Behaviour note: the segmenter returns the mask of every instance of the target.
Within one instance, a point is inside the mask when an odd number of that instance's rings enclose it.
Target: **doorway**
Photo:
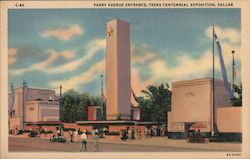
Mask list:
[[[185,125],[185,138],[189,138],[189,137],[192,132],[193,131],[189,129],[192,125],[194,123],[184,123]]]

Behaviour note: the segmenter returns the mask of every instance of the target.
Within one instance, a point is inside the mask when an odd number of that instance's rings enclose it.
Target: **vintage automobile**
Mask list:
[[[192,143],[208,143],[209,142],[208,138],[207,138],[201,133],[200,133],[199,129],[198,132],[192,132],[187,140],[187,142]]]
[[[51,143],[58,142],[65,143],[66,142],[66,138],[62,136],[57,136],[57,138],[54,134],[49,140]]]

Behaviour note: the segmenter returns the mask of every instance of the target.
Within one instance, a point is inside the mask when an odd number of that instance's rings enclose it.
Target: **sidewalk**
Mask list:
[[[185,140],[173,139],[169,139],[166,137],[153,137],[153,138],[138,140],[127,141],[115,140],[111,140],[99,139],[100,144],[101,143],[116,144],[135,145],[148,146],[156,146],[170,148],[177,148],[196,149],[202,150],[221,151],[229,151],[240,152],[241,150],[241,143],[208,143],[204,144],[200,143],[189,143]],[[34,138],[30,138],[28,139],[36,140],[40,140],[49,141],[46,139]],[[20,137],[13,135],[8,136],[11,137],[20,138],[22,137]],[[89,139],[88,142],[93,142],[92,139]],[[67,139],[67,142],[69,142],[69,139]]]
[[[168,137],[152,137],[154,138],[138,140],[128,141],[112,140],[108,140],[102,139],[98,140],[103,143],[108,143],[125,144],[132,145],[151,146],[156,146],[172,148],[185,148],[196,149],[216,151],[216,150],[223,151],[241,151],[241,143],[209,143],[205,144],[199,143],[189,143],[185,140],[171,139],[166,138]]]

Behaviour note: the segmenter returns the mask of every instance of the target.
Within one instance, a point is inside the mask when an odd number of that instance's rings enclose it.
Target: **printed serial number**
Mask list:
[[[241,154],[239,153],[227,153],[226,156],[232,157],[241,156]]]
[[[17,3],[16,2],[15,7],[24,7],[24,4],[22,3]]]

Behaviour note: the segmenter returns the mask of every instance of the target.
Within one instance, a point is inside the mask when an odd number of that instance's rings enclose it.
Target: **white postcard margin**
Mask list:
[[[57,159],[70,158],[89,158],[87,159],[95,158],[102,159],[117,158],[121,159],[128,158],[132,159],[135,158],[153,158],[157,159],[166,158],[250,158],[250,130],[249,132],[250,125],[250,63],[249,32],[250,18],[249,14],[250,10],[249,5],[249,0],[232,0],[204,1],[182,0],[148,1],[110,1],[106,0],[107,1],[36,1],[1,1],[1,37],[0,41],[1,47],[0,64],[1,81],[0,85],[1,93],[0,97],[1,107],[1,125],[0,129],[1,135],[1,147],[0,151],[2,159],[20,159],[22,158],[29,159],[38,158],[36,159],[53,158]],[[241,37],[242,67],[242,77],[243,97],[242,120],[243,141],[242,146],[242,152],[240,152],[240,156],[227,156],[227,154],[232,152],[167,152],[154,153],[150,152],[136,153],[101,153],[65,153],[53,152],[48,153],[44,152],[8,152],[8,87],[8,54],[7,56],[8,48],[8,9],[42,9],[68,8],[103,8],[101,7],[95,7],[93,3],[132,3],[130,2],[141,3],[162,3],[166,2],[181,3],[218,3],[216,2],[225,3],[233,3],[233,7],[222,6],[217,8],[241,8]],[[187,8],[211,8],[209,7],[184,7]],[[107,8],[117,8],[115,7],[104,7]],[[158,8],[156,7],[146,7],[149,8]],[[184,8],[182,7],[173,7],[176,8]],[[140,6],[135,8],[141,8]]]

